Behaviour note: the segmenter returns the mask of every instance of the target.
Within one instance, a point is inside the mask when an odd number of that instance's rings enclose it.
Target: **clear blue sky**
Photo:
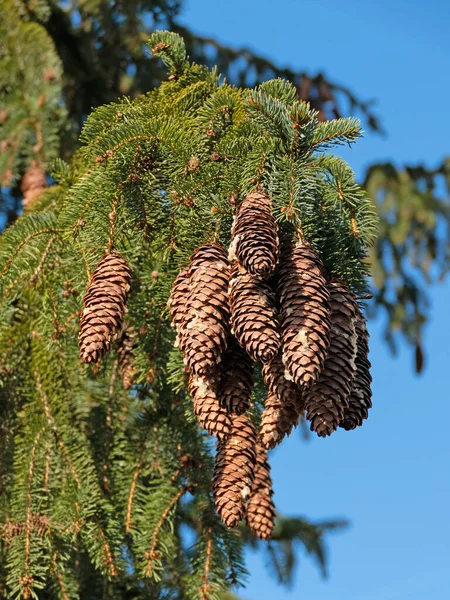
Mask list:
[[[313,600],[442,600],[450,598],[449,584],[450,564],[450,481],[448,464],[450,456],[450,335],[450,282],[431,290],[434,317],[426,331],[427,369],[420,379],[413,375],[411,354],[405,347],[395,360],[382,342],[380,324],[370,323],[374,386],[374,407],[365,426],[354,432],[339,431],[327,440],[313,438],[305,444],[296,433],[271,455],[277,508],[285,514],[300,514],[316,520],[331,517],[348,517],[352,524],[350,530],[329,537],[330,577],[324,583],[311,561],[303,557],[292,591],[276,587],[259,555],[248,555],[251,578],[242,596],[247,600],[302,599]],[[188,0],[183,20],[198,33],[215,36],[234,47],[247,46],[283,65],[314,72],[321,70],[337,82],[351,85],[361,97],[378,99],[378,111],[388,135],[385,139],[370,134],[346,156],[360,175],[371,161],[392,159],[399,163],[424,161],[431,167],[450,154],[449,100],[450,96],[450,3],[446,0],[382,0],[374,1],[340,0]]]

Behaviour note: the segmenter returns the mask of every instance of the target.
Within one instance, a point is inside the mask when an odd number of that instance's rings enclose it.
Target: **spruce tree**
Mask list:
[[[2,596],[16,598],[225,598],[228,589],[244,582],[243,544],[273,535],[272,553],[289,552],[298,538],[323,566],[322,532],[334,524],[312,526],[299,519],[278,519],[272,533],[274,508],[267,464],[261,423],[266,397],[291,408],[293,428],[303,416],[301,396],[316,387],[315,402],[330,400],[320,377],[326,347],[333,348],[334,323],[353,331],[352,346],[357,352],[356,312],[347,308],[367,295],[367,254],[378,224],[374,204],[356,184],[350,166],[327,151],[338,144],[355,142],[362,132],[355,118],[321,122],[317,111],[299,99],[295,85],[278,78],[246,90],[224,82],[217,71],[188,61],[184,42],[177,34],[159,31],[152,35],[148,45],[168,70],[168,79],[152,92],[99,107],[85,120],[79,149],[70,163],[56,159],[51,174],[56,184],[38,193],[20,218],[0,236],[1,286],[1,440]],[[276,305],[263,319],[275,320],[290,351],[280,358],[289,367],[282,374],[279,354],[249,353],[246,341],[230,328],[235,308],[228,295],[233,280],[240,275],[252,279],[240,293],[258,294],[265,303],[269,289]],[[253,209],[267,225],[240,240],[234,239],[253,222],[247,216]],[[296,333],[286,315],[307,305],[310,314]],[[251,311],[241,325],[259,339],[266,325],[254,326],[259,314]],[[228,353],[246,352],[239,376],[233,374]],[[339,399],[339,409],[348,407],[354,380],[349,378]],[[258,493],[264,495],[265,513],[259,516],[253,503]],[[297,262],[291,257],[305,255],[316,266],[307,274],[303,257]],[[290,577],[281,560],[277,562],[280,578]],[[247,517],[251,532],[234,527]],[[280,427],[272,410],[270,435]],[[328,288],[343,290],[330,301]],[[295,378],[289,373],[312,372],[312,376]],[[327,365],[327,379],[333,378],[333,366]],[[218,436],[217,451],[208,433]],[[320,344],[315,343],[314,331],[320,331]],[[223,400],[236,393],[237,401]]]
[[[246,48],[229,48],[216,39],[199,36],[179,22],[184,3],[179,0],[144,0],[138,3],[83,0],[74,3],[61,0],[0,0],[0,34],[2,41],[0,57],[0,179],[4,185],[0,191],[0,226],[12,222],[48,181],[48,170],[54,157],[60,155],[67,160],[77,146],[78,132],[91,108],[114,101],[124,93],[134,98],[158,85],[164,75],[163,69],[153,61],[147,60],[145,42],[151,32],[158,28],[166,28],[182,34],[191,57],[201,64],[217,65],[220,72],[231,82],[242,87],[251,87],[268,79],[278,77],[291,81],[296,87],[299,98],[309,102],[318,112],[319,121],[354,113],[361,117],[367,129],[380,134],[383,130],[372,101],[360,98],[351,88],[338,84],[324,74],[284,68]],[[394,352],[401,335],[414,348],[416,369],[419,373],[425,365],[422,333],[430,314],[428,284],[441,281],[449,271],[448,237],[450,164],[448,158],[435,168],[427,168],[424,164],[401,166],[391,163],[370,165],[363,180],[363,186],[376,201],[380,220],[380,235],[371,252],[373,302],[368,315],[383,314],[385,323],[385,339]]]

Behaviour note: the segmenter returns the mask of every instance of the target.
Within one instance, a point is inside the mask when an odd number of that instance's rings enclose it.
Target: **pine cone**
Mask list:
[[[232,240],[229,255],[230,260],[236,258],[242,267],[251,274],[266,277],[272,273],[277,265],[279,249],[278,228],[272,212],[272,204],[270,198],[263,191],[253,190],[242,203],[236,216],[232,231]]]
[[[243,414],[250,406],[251,395],[253,384],[253,362],[247,353],[242,349],[234,338],[230,338],[227,349],[222,358],[221,379],[219,391],[219,397],[220,405],[231,413],[238,414]]]
[[[279,330],[279,326],[276,316],[275,299],[274,294],[267,282],[251,275],[240,273],[236,263],[232,269],[232,273],[229,287],[232,329],[236,338],[240,344],[255,361],[265,363],[271,360],[277,353],[281,344],[281,336]]]
[[[133,327],[131,326],[125,329],[118,343],[117,349],[118,361],[118,371],[121,378],[125,390],[129,390],[133,386],[135,375],[135,359],[134,350],[136,343],[136,334]]]
[[[304,410],[304,404],[301,390],[290,378],[285,366],[282,361],[281,352],[269,362],[265,364],[262,369],[264,380],[270,393],[279,401],[284,404],[291,404],[295,409],[298,415],[302,414]]]
[[[216,391],[218,381],[211,376],[207,378],[203,378],[191,375],[188,386],[189,392],[193,399],[194,405],[194,412],[200,424],[210,435],[214,435],[220,440],[224,440],[230,435],[232,423],[230,416],[225,409],[220,406]]]
[[[117,252],[111,252],[104,255],[96,267],[89,284],[87,293],[83,299],[84,307],[81,315],[79,336],[80,356],[84,363],[97,363],[110,348],[111,344],[122,328],[131,279],[130,269],[125,259]]]
[[[366,320],[358,306],[358,309],[355,323],[357,336],[356,371],[353,383],[353,387],[348,400],[349,405],[344,411],[344,417],[339,425],[346,430],[351,430],[362,425],[363,421],[368,418],[368,412],[372,405],[371,399],[372,395],[371,387],[372,377],[370,373],[371,364],[368,358],[369,350],[369,335],[366,325]]]
[[[221,358],[222,353],[225,349],[229,326],[228,286],[229,274],[229,263],[224,249],[216,243],[203,245],[192,255],[189,269],[190,285],[190,292],[189,301],[186,311],[186,317],[182,324],[183,333],[182,344],[185,355],[185,360],[191,372],[200,376],[205,375],[214,368]]]
[[[256,445],[256,457],[255,476],[247,509],[247,524],[250,529],[258,538],[266,540],[271,538],[275,522],[275,507],[272,498],[273,493],[272,486],[272,480],[270,476],[270,466],[268,462],[267,451],[259,444]]]
[[[37,161],[32,161],[28,169],[23,176],[21,184],[21,190],[23,194],[23,205],[24,209],[30,208],[36,197],[46,189],[48,185],[44,169],[38,165]]]
[[[173,326],[177,332],[177,344],[181,351],[182,350],[184,333],[183,323],[186,317],[188,302],[190,294],[190,289],[188,271],[187,269],[183,269],[178,274],[173,284],[168,302],[169,312]]]
[[[273,394],[269,393],[266,399],[264,409],[261,416],[260,431],[259,433],[262,446],[267,449],[273,448],[280,443],[285,436],[290,434],[292,430],[297,424],[299,420],[299,414],[294,406],[290,403],[285,403],[281,401]]]
[[[311,430],[316,432],[319,436],[324,437],[336,430],[344,415],[344,411],[348,404],[348,400],[355,374],[356,340],[355,322],[357,311],[357,304],[351,292],[340,282],[334,281],[329,284],[331,299],[331,342],[323,370],[318,380],[304,395],[307,418],[311,423]]]
[[[330,316],[329,293],[323,273],[323,266],[319,258],[309,245],[305,243],[296,245],[285,254],[280,265],[279,282],[279,289],[281,305],[281,324],[284,344],[283,351],[283,360],[294,382],[301,387],[306,388],[316,381],[323,367],[330,341]]]
[[[244,518],[246,507],[251,491],[254,475],[256,456],[256,431],[251,421],[244,415],[232,415],[232,428],[230,436],[224,441],[218,442],[212,485],[216,509],[223,523],[229,528],[233,528]]]

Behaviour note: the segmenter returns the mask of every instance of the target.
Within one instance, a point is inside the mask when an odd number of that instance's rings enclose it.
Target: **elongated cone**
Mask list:
[[[235,339],[230,337],[226,350],[223,356],[221,367],[221,377],[219,391],[219,398],[221,406],[231,413],[242,414],[249,408],[253,383],[253,362],[247,353],[239,345]]]
[[[218,383],[217,379],[210,375],[207,377],[191,376],[189,382],[188,388],[194,403],[194,411],[200,424],[210,435],[214,435],[220,440],[224,440],[230,435],[231,429],[231,418],[225,409],[220,406],[216,391]]]
[[[224,351],[229,330],[229,309],[228,296],[229,264],[224,248],[215,243],[202,245],[191,258],[189,269],[190,291],[189,301],[186,311],[186,317],[182,324],[183,333],[181,345],[183,349],[186,363],[192,373],[202,376],[215,369],[216,364],[220,362],[222,353]]]
[[[277,319],[274,294],[268,282],[246,273],[240,273],[236,263],[232,266],[232,271],[229,288],[232,330],[239,343],[254,360],[263,363],[270,361],[277,353],[281,344],[281,336]]]
[[[121,331],[130,287],[131,278],[130,269],[125,259],[117,252],[112,252],[104,255],[96,267],[89,284],[87,293],[83,300],[84,308],[81,314],[79,340],[80,356],[84,363],[97,363],[110,348],[112,343]]]
[[[259,190],[253,190],[242,203],[236,216],[232,231],[232,238],[229,255],[230,260],[237,259],[239,263],[248,273],[262,277],[267,277],[273,272],[277,264],[279,251],[278,228],[272,212],[272,204],[268,195]]]
[[[357,304],[352,294],[344,285],[337,281],[332,281],[329,285],[331,297],[331,321],[332,325],[331,342],[323,370],[316,384],[306,391],[304,395],[307,418],[311,423],[311,430],[316,432],[319,436],[324,437],[336,430],[344,415],[344,411],[348,406],[348,401],[356,370],[355,363],[357,345],[355,323],[357,311]]]
[[[317,379],[323,367],[330,341],[330,314],[329,293],[323,273],[323,265],[313,249],[307,243],[300,243],[288,250],[282,257],[279,272],[279,290],[281,306],[281,321],[283,340],[283,360],[291,377],[296,384],[304,388],[311,386]]]
[[[136,334],[132,326],[125,329],[118,343],[117,351],[118,361],[118,369],[125,391],[131,388],[134,382],[136,366],[135,363],[136,358],[135,357],[134,350],[136,343]]]
[[[371,364],[368,358],[369,350],[369,334],[367,330],[365,318],[358,306],[358,310],[355,323],[356,327],[357,341],[356,366],[356,372],[353,383],[353,387],[348,400],[349,405],[344,411],[344,417],[339,426],[349,431],[362,425],[364,420],[368,418],[368,412],[372,405],[371,399],[372,395],[371,387],[372,377],[370,373]]]
[[[272,480],[270,476],[270,466],[268,462],[267,451],[259,444],[256,445],[256,457],[255,476],[247,509],[247,524],[250,529],[258,538],[266,540],[271,538],[275,522],[275,508],[273,500]]]
[[[21,184],[21,190],[23,194],[23,206],[25,210],[30,209],[35,200],[48,186],[45,170],[40,166],[38,162],[33,160],[24,175]]]
[[[302,391],[289,377],[290,377],[282,360],[281,352],[270,361],[263,366],[262,371],[264,379],[270,393],[280,402],[286,404],[291,404],[299,416],[304,412],[304,405]]]
[[[259,435],[262,446],[267,449],[273,448],[280,443],[285,436],[290,434],[292,430],[298,423],[300,417],[295,407],[290,403],[283,402],[273,394],[269,393],[265,401],[265,405],[261,417],[260,430]]]
[[[224,441],[218,442],[212,484],[214,500],[217,512],[227,528],[233,528],[244,518],[253,483],[256,457],[256,432],[252,423],[246,415],[232,415],[232,428],[230,436]]]
[[[183,323],[186,318],[187,307],[189,303],[190,291],[188,269],[183,269],[178,274],[173,284],[168,302],[169,312],[173,326],[177,332],[177,346],[183,351],[182,342],[184,335]]]

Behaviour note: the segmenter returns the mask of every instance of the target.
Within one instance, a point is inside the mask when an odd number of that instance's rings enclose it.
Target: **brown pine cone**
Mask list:
[[[177,330],[177,344],[181,351],[183,349],[183,343],[182,343],[184,332],[183,323],[186,317],[187,308],[190,294],[190,290],[188,270],[183,268],[178,274],[173,284],[168,302],[169,313],[172,321],[172,326]]]
[[[136,343],[136,334],[133,327],[127,327],[124,331],[118,343],[117,349],[118,363],[118,371],[121,378],[125,390],[129,390],[133,386],[135,375],[135,360],[134,350]]]
[[[219,390],[219,400],[221,406],[231,413],[242,414],[250,407],[251,395],[253,384],[253,362],[247,353],[242,349],[234,338],[229,338],[227,349],[222,358],[221,369],[221,378]]]
[[[89,283],[87,294],[83,297],[84,308],[81,314],[79,340],[80,356],[84,363],[97,363],[110,348],[111,344],[122,329],[127,300],[130,289],[131,275],[130,269],[125,259],[117,252],[111,252],[104,255],[98,264]]]
[[[281,336],[277,319],[274,293],[267,282],[248,274],[239,273],[239,266],[235,263],[232,268],[232,272],[229,287],[232,330],[239,343],[254,360],[263,363],[270,361],[277,353],[281,344]]]
[[[210,435],[214,435],[220,440],[224,440],[230,435],[232,422],[230,416],[225,409],[220,406],[216,391],[217,387],[217,380],[210,375],[207,379],[191,375],[188,386],[189,392],[193,399],[194,407],[194,412],[200,424]]]
[[[232,240],[229,255],[230,260],[237,259],[239,263],[248,273],[262,277],[267,277],[273,272],[277,264],[279,251],[278,228],[272,212],[272,204],[268,195],[259,190],[253,190],[242,203],[237,213],[232,230]]]
[[[267,449],[273,448],[280,443],[285,436],[290,434],[292,430],[297,424],[299,420],[299,414],[294,406],[290,403],[285,403],[281,401],[273,394],[269,393],[265,401],[265,405],[261,417],[259,436],[262,446]]]
[[[212,484],[214,500],[217,512],[227,528],[233,528],[244,518],[247,504],[250,496],[254,475],[256,456],[256,432],[252,423],[246,415],[232,415],[232,428],[230,436],[226,440],[218,442]]]
[[[344,415],[344,411],[347,407],[349,395],[352,388],[355,374],[356,340],[355,322],[357,311],[357,305],[353,296],[346,286],[336,280],[329,283],[331,311],[331,342],[324,367],[317,382],[305,392],[304,396],[307,418],[311,423],[311,430],[316,432],[319,436],[324,437],[336,430]]]
[[[34,201],[48,186],[45,171],[38,163],[37,161],[32,161],[28,169],[23,176],[21,184],[21,190],[23,194],[23,206],[25,210],[31,207]]]
[[[282,256],[279,272],[279,290],[281,305],[281,325],[284,345],[283,350],[283,360],[291,377],[296,384],[304,388],[311,386],[317,379],[323,367],[330,341],[330,316],[329,293],[323,273],[323,265],[313,249],[307,243],[301,243],[293,247]]]
[[[372,405],[371,399],[372,395],[371,385],[372,379],[370,372],[371,364],[368,358],[369,352],[369,334],[366,325],[366,320],[358,306],[358,310],[355,323],[357,336],[356,371],[353,383],[353,387],[348,400],[349,405],[344,411],[344,417],[339,426],[347,430],[351,430],[362,425],[363,421],[368,418],[368,412]]]
[[[246,519],[248,527],[258,538],[266,540],[271,538],[275,522],[275,508],[273,500],[272,480],[270,476],[270,466],[268,462],[267,451],[261,444],[257,444],[256,449],[256,458],[255,475],[248,506]]]
[[[282,361],[282,356],[280,352],[270,362],[265,364],[262,369],[264,380],[268,388],[270,394],[274,395],[277,400],[285,404],[292,404],[299,416],[304,412],[304,404],[301,389],[290,379],[290,375],[286,372],[286,368]]]
[[[228,295],[229,263],[224,249],[216,243],[202,245],[191,258],[191,262],[189,267],[190,291],[189,301],[186,310],[186,317],[182,324],[183,334],[182,344],[186,363],[192,373],[202,376],[214,369],[224,351],[229,330],[229,312]]]

